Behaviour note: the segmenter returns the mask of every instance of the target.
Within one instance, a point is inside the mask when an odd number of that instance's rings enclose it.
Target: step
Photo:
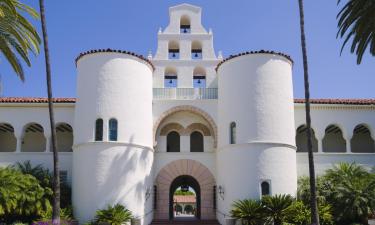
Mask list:
[[[149,225],[172,225],[176,224],[177,225],[220,225],[218,221],[216,220],[153,220],[151,224]]]

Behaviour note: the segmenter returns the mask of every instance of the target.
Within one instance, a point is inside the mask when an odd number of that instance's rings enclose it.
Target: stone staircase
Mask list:
[[[220,223],[216,220],[153,220],[151,224],[149,225],[220,225]]]

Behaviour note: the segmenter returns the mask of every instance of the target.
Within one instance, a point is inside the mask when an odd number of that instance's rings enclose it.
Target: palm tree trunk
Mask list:
[[[310,97],[309,84],[308,67],[307,56],[306,43],[304,25],[304,17],[303,0],[299,0],[300,25],[301,35],[301,43],[303,59],[304,75],[305,99],[306,124],[307,128],[307,143],[308,153],[309,167],[310,187],[311,197],[310,201],[311,213],[311,220],[313,225],[319,225],[319,217],[318,212],[316,192],[315,175],[314,160],[312,144],[312,137],[310,107]]]
[[[53,202],[52,221],[54,225],[60,225],[60,189],[59,168],[59,164],[57,148],[56,143],[56,133],[54,115],[52,94],[51,75],[51,70],[49,54],[48,43],[48,38],[46,26],[45,13],[44,0],[39,0],[40,8],[40,12],[42,27],[44,46],[45,55],[46,75],[47,86],[48,98],[48,105],[50,122],[51,130],[52,147],[53,155]]]

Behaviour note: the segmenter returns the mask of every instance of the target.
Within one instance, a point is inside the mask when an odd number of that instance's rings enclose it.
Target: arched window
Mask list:
[[[113,118],[109,120],[109,141],[117,141],[118,131],[118,123],[116,119]]]
[[[169,133],[168,132],[167,139],[167,152],[180,152],[180,136],[178,132],[173,131]]]
[[[270,195],[270,186],[269,182],[265,181],[264,180],[261,184],[261,192],[262,196],[265,196]]]
[[[341,130],[338,126],[334,125],[331,125],[327,127],[325,131],[325,135],[322,142],[323,146],[323,152],[346,152],[346,142],[344,138],[343,139],[343,134]]]
[[[5,123],[1,123],[0,126],[0,152],[12,152],[16,151],[17,141],[17,140],[14,133],[14,129],[12,125]]]
[[[103,119],[97,119],[95,125],[95,141],[103,141]]]
[[[165,70],[164,75],[164,87],[167,88],[176,88],[178,83],[177,80],[177,70],[175,68],[171,67],[167,67]]]
[[[191,49],[191,53],[192,59],[202,59],[202,46],[201,42],[197,41],[193,41],[192,44]]]
[[[203,152],[204,150],[204,139],[203,135],[199,132],[197,131],[195,131],[191,133],[190,138],[190,152]]]
[[[308,152],[307,147],[307,126],[305,125],[303,125],[297,128],[296,137],[297,152]],[[312,135],[312,142],[313,152],[318,152],[318,142],[315,136],[315,133],[313,129],[311,129]]]
[[[182,16],[180,20],[180,33],[184,34],[189,33],[191,32],[190,19],[189,17],[185,15],[186,16]]]
[[[58,151],[61,152],[72,152],[73,138],[73,131],[72,127],[68,124],[64,123],[60,123],[56,128],[57,146]]]
[[[230,125],[230,144],[235,144],[236,142],[236,124],[235,122],[231,122]]]
[[[24,129],[24,133],[22,141],[21,150],[23,152],[42,152],[46,150],[46,138],[44,134],[44,128],[39,124],[35,123],[31,123]]]
[[[201,67],[198,67],[194,69],[193,74],[193,87],[196,88],[205,88],[206,86],[206,73],[205,69]]]
[[[355,127],[353,132],[353,136],[351,140],[351,151],[357,153],[371,153],[375,152],[375,147],[374,140],[372,139],[370,130],[365,126],[365,125],[361,124]]]
[[[168,59],[178,59],[180,58],[179,43],[176,41],[170,41],[168,44]]]

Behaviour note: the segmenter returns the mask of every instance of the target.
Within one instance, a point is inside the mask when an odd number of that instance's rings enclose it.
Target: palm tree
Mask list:
[[[59,168],[59,164],[57,148],[56,132],[54,116],[53,103],[52,95],[51,74],[51,70],[49,54],[48,42],[48,38],[46,24],[45,13],[44,0],[39,0],[42,28],[45,56],[46,71],[46,75],[48,98],[48,105],[50,122],[51,132],[52,145],[53,157],[53,194],[54,192],[53,200],[52,223],[59,225],[60,223],[60,187]]]
[[[375,179],[372,174],[365,170],[363,167],[353,163],[352,164],[346,163],[341,163],[326,171],[325,178],[335,184],[333,192],[333,199],[332,203],[334,206],[336,218],[340,224],[352,223],[354,222],[367,224],[368,214],[375,212]]]
[[[32,66],[29,57],[29,50],[35,54],[39,53],[40,38],[37,32],[33,26],[21,13],[25,13],[29,15],[33,18],[39,18],[38,13],[33,8],[21,3],[17,0],[0,0],[0,50],[11,65],[16,74],[17,74],[23,82],[25,78],[24,72],[18,56],[22,58],[25,63],[29,66]]]
[[[246,200],[241,200],[235,201],[233,204],[231,212],[230,210],[231,217],[241,220],[242,223],[248,225],[256,225],[263,224],[265,221],[265,209],[263,205],[258,201],[250,199],[244,199]]]
[[[294,200],[293,196],[283,194],[285,195],[264,196],[262,199],[262,204],[264,205],[266,214],[273,220],[274,224],[275,225],[282,225],[285,221],[286,218],[288,214],[288,209],[292,204]]]
[[[337,16],[338,20],[338,29],[337,37],[345,38],[341,49],[341,53],[346,45],[351,38],[352,42],[350,49],[351,53],[355,53],[357,56],[357,64],[361,63],[363,55],[367,48],[370,47],[369,50],[372,56],[375,56],[375,1],[363,0],[349,0],[343,7],[339,12]],[[338,4],[340,4],[341,0],[338,0]]]
[[[303,0],[299,0],[300,25],[301,35],[301,43],[303,59],[304,76],[305,98],[305,111],[306,115],[307,137],[307,147],[308,151],[309,169],[310,185],[311,197],[310,201],[311,209],[311,220],[313,225],[319,225],[319,219],[317,203],[316,194],[315,176],[314,159],[312,145],[312,131],[311,126],[310,103],[310,97],[309,84],[308,67],[307,54],[306,41],[304,27],[304,17]]]

